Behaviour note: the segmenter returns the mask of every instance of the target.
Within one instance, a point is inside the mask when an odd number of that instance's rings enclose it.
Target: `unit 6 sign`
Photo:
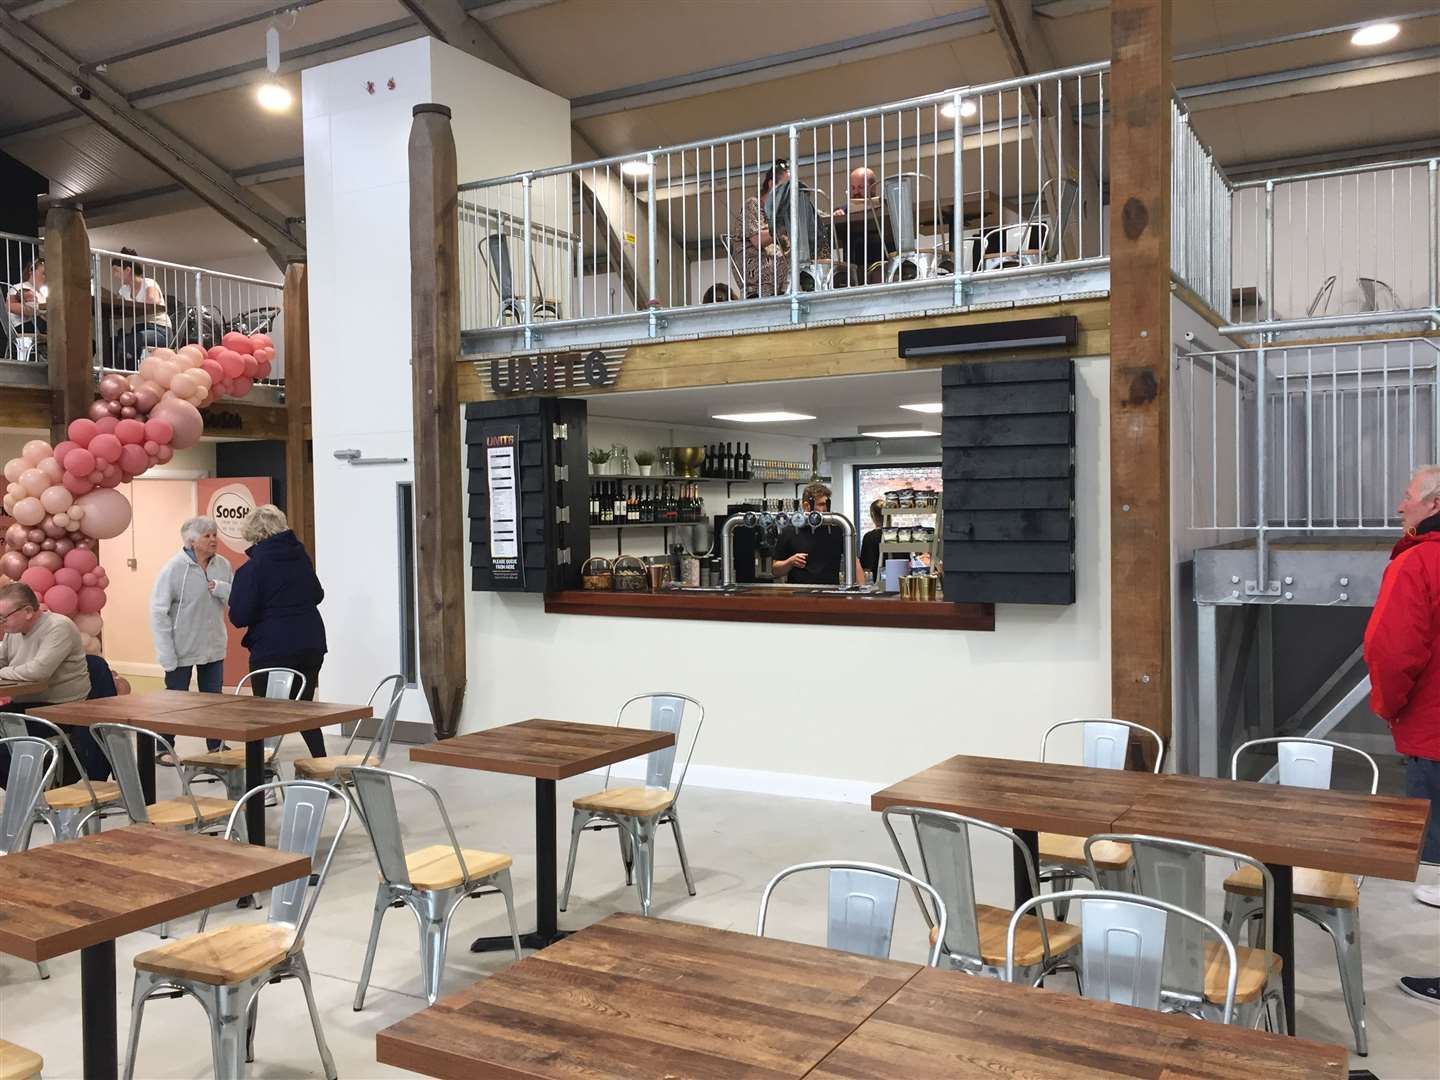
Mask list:
[[[575,388],[613,386],[618,378],[625,349],[593,349],[583,353],[577,351],[534,354],[489,360],[490,388],[496,396],[560,391]]]

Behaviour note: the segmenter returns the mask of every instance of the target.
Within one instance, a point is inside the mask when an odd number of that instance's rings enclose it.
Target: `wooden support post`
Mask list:
[[[51,203],[46,214],[45,255],[48,288],[47,317],[47,347],[51,393],[50,416],[50,437],[53,444],[65,439],[69,421],[86,415],[96,393],[92,362],[93,348],[91,278],[91,252],[81,206],[71,202]]]
[[[410,221],[412,321],[412,384],[414,427],[414,487],[417,563],[420,678],[438,738],[448,738],[456,733],[466,684],[465,564],[461,468],[460,413],[457,378],[459,338],[459,284],[456,150],[447,107],[436,104],[415,105],[409,144]]]
[[[285,269],[282,304],[284,333],[283,371],[285,380],[286,423],[286,514],[293,532],[315,557],[313,494],[313,464],[305,429],[311,412],[307,266],[305,262],[291,262]]]
[[[1169,444],[1171,77],[1171,0],[1111,0],[1112,35],[1110,173],[1111,374],[1110,378],[1111,622],[1112,716],[1152,726],[1169,744],[1171,740],[1171,625]]]

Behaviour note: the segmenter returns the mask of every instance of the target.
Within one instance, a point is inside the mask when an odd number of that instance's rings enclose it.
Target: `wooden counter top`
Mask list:
[[[990,604],[913,601],[877,596],[793,594],[781,590],[740,593],[638,593],[569,590],[545,594],[546,613],[716,621],[727,621],[986,631],[994,630],[994,606]]]

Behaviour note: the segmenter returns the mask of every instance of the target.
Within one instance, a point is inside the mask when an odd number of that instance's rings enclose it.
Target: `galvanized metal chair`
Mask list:
[[[220,780],[224,784],[228,798],[237,799],[245,792],[246,776],[245,748],[241,747],[214,751],[179,759],[179,769],[191,780],[207,775]],[[237,695],[260,674],[267,677],[262,697],[269,699],[291,700],[303,697],[307,684],[305,676],[297,670],[283,667],[269,667],[249,672],[238,681],[232,693]],[[268,780],[280,778],[275,764],[283,735],[264,739],[264,777]]]
[[[125,1080],[133,1079],[144,1007],[151,997],[178,992],[194,997],[204,1008],[210,1021],[214,1074],[218,1080],[241,1080],[247,1061],[253,1061],[259,990],[271,983],[294,977],[304,989],[314,1035],[327,1079],[336,1080],[336,1068],[324,1036],[303,950],[304,935],[350,815],[350,804],[338,787],[313,781],[291,781],[254,787],[235,804],[224,834],[230,840],[243,838],[244,805],[252,798],[264,798],[273,788],[285,788],[284,811],[276,842],[279,850],[309,856],[313,862],[331,806],[339,805],[342,814],[312,892],[306,875],[272,889],[266,923],[235,925],[208,931],[202,931],[136,956],[132,1014],[125,1069]]]
[[[352,752],[364,721],[356,723],[341,754],[295,759],[293,766],[297,778],[334,781],[337,769],[343,766],[382,765],[388,752],[406,682],[404,674],[391,674],[380,680],[367,702],[372,709],[387,685],[393,683],[384,713],[364,753],[358,754]]]
[[[1262,924],[1257,947],[1234,946],[1236,984],[1231,995],[1236,1021],[1247,1026],[1256,1027],[1263,1019],[1271,1031],[1287,1031],[1281,976],[1281,958],[1272,951],[1274,881],[1265,865],[1241,853],[1185,841],[1135,834],[1100,834],[1086,839],[1087,851],[1106,841],[1125,843],[1133,850],[1137,895],[1165,902],[1203,918],[1206,907],[1207,862],[1210,858],[1231,860],[1255,873],[1261,884]],[[1171,1010],[1212,1019],[1221,997],[1218,975],[1219,946],[1206,943],[1193,925],[1176,922],[1167,929],[1162,994]],[[1268,1002],[1274,1007],[1274,1022],[1265,1007]]]
[[[883,810],[882,821],[905,872],[913,873],[905,848],[896,832],[892,818],[902,817],[910,819],[921,866],[920,876],[940,894],[950,915],[949,928],[942,937],[918,891],[915,896],[933,937],[953,968],[972,974],[1001,978],[1006,961],[1006,933],[1013,911],[977,902],[972,861],[971,828],[1003,836],[1024,859],[1032,893],[1039,893],[1037,871],[1028,847],[1014,831],[980,819],[921,807],[901,806]],[[1080,936],[1078,928],[1064,922],[1036,918],[1023,925],[1016,961],[1024,978],[1036,985],[1055,970],[1067,969],[1078,973],[1074,961]]]
[[[1292,911],[1325,930],[1335,949],[1343,996],[1359,1056],[1368,1055],[1359,900],[1364,878],[1344,873],[1297,867],[1293,869]],[[1379,766],[1371,756],[1357,748],[1329,740],[1295,737],[1274,737],[1247,741],[1232,754],[1231,778],[1239,781],[1241,757],[1259,747],[1274,746],[1278,754],[1277,782],[1287,786],[1327,789],[1331,788],[1335,752],[1353,755],[1369,766],[1371,795],[1378,791]],[[1263,914],[1260,880],[1249,867],[1240,867],[1225,880],[1225,930],[1236,937],[1248,921]]]
[[[1007,930],[1006,981],[1014,981],[1014,943],[1023,921],[1031,912],[1048,904],[1076,904],[1080,910],[1082,994],[1086,998],[1166,1012],[1166,993],[1171,938],[1208,933],[1216,937],[1216,949],[1227,963],[1218,1013],[1220,1022],[1230,1024],[1234,1009],[1239,967],[1236,948],[1222,929],[1204,917],[1177,905],[1148,897],[1103,890],[1040,894],[1017,907]]]
[[[160,749],[174,757],[174,747],[164,736],[145,728],[125,724],[101,723],[91,728],[120,788],[121,802],[132,822],[197,832],[210,830],[226,821],[235,805],[235,800],[216,799],[193,795],[183,770],[177,770],[181,785],[181,797],[147,804],[140,782],[134,739],[140,736],[150,737]]]
[[[42,794],[52,779],[58,760],[57,749],[44,739],[27,734],[0,738],[0,746],[10,751],[10,761],[3,802],[0,806],[0,856],[22,852],[28,849]],[[36,963],[37,972],[42,980],[50,977],[45,963]]]
[[[934,253],[920,250],[917,226],[918,216],[918,185],[921,180],[932,182],[930,176],[917,172],[901,172],[887,176],[883,182],[885,209],[896,245],[896,250],[890,254],[885,276],[887,282],[930,278],[937,275],[938,261]]]
[[[696,699],[676,692],[652,692],[631,697],[617,710],[617,727],[631,706],[644,701],[648,706],[650,730],[672,732],[677,739],[673,746],[647,754],[645,786],[610,788],[611,770],[607,769],[604,791],[573,800],[571,840],[564,888],[558,905],[561,911],[567,910],[580,837],[583,831],[617,828],[627,885],[636,884],[643,914],[649,915],[652,903],[655,834],[662,825],[671,825],[687,890],[692,897],[696,892],[678,818],[678,803],[688,766],[705,720],[705,709]],[[687,715],[693,717],[679,775],[674,772]]]
[[[451,918],[458,905],[467,898],[500,893],[505,902],[515,957],[520,958],[520,945],[514,910],[509,855],[461,848],[443,802],[435,788],[416,777],[371,766],[340,766],[336,775],[349,783],[374,850],[381,875],[364,962],[352,1009],[362,1010],[384,915],[393,906],[408,906],[419,922],[422,977],[428,1002],[433,1005],[439,996]],[[394,794],[396,781],[413,784],[427,792],[435,803],[449,843],[407,851]]]
[[[1040,880],[1054,887],[1056,882],[1083,878],[1100,888],[1126,891],[1132,870],[1130,852],[1120,844],[1098,845],[1093,852],[1093,870],[1101,876],[1091,879],[1091,861],[1087,860],[1084,837],[1042,832],[1038,838],[1040,861]],[[1164,741],[1155,731],[1138,723],[1106,718],[1062,721],[1051,726],[1042,737],[1040,760],[1046,762],[1050,737],[1062,729],[1080,727],[1082,736],[1082,763],[1085,767],[1124,770],[1132,736],[1150,740],[1154,747],[1154,771],[1157,775],[1162,769],[1165,751]],[[1064,906],[1056,910],[1064,918]]]
[[[480,242],[480,251],[488,263],[494,286],[499,296],[499,307],[495,326],[502,326],[507,318],[518,324],[533,321],[551,320],[560,318],[560,303],[557,299],[544,297],[538,271],[534,263],[533,254],[528,258],[530,272],[535,288],[530,300],[516,291],[507,235],[503,232],[488,235]]]
[[[46,788],[35,810],[37,820],[45,824],[56,841],[74,838],[84,832],[99,831],[100,817],[106,812],[123,813],[119,785],[112,781],[90,781],[84,766],[67,735],[59,726],[41,718],[15,713],[0,712],[0,737],[22,737],[28,734],[32,725],[50,732],[45,738],[65,753],[80,779],[73,784]]]
[[[930,967],[937,967],[948,923],[946,906],[939,892],[930,884],[906,872],[874,863],[851,861],[818,861],[793,865],[781,871],[770,880],[762,893],[757,920],[756,935],[764,937],[771,894],[780,882],[795,874],[818,870],[828,871],[827,930],[825,947],[885,959],[891,951],[899,888],[902,882],[910,884],[918,896],[923,892],[929,897],[933,909],[925,915],[927,922],[938,929],[938,936],[933,933],[927,962]]]

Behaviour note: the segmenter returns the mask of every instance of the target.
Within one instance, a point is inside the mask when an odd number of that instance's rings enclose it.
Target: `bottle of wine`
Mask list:
[[[590,487],[588,509],[588,515],[589,523],[593,525],[597,523],[597,496],[593,483]]]
[[[751,479],[751,458],[748,441],[745,444],[742,456],[741,473],[741,479]]]

